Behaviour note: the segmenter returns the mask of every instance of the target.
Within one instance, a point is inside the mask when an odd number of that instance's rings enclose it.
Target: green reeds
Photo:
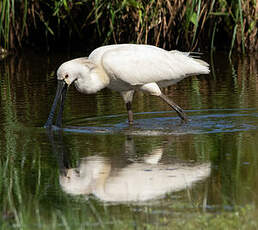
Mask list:
[[[128,42],[153,44],[167,49],[178,48],[186,50],[193,50],[198,47],[204,49],[211,47],[212,49],[216,46],[221,49],[227,49],[231,54],[233,50],[238,50],[245,54],[246,50],[253,51],[258,50],[257,39],[257,23],[256,0],[237,0],[233,1],[219,0],[204,1],[198,0],[181,1],[157,0],[145,1],[127,0],[119,1],[97,0],[93,1],[87,0],[74,1],[70,0],[53,0],[48,2],[41,0],[34,1],[28,0],[23,1],[7,0],[3,0],[0,4],[0,34],[1,46],[8,49],[20,46],[21,47],[29,40],[35,41],[44,34],[47,42],[52,39],[56,42],[60,41],[65,36],[72,40],[88,41],[95,39],[97,43],[103,43],[107,44]],[[217,27],[217,31],[211,30],[216,22]],[[222,36],[224,43],[221,44]],[[215,36],[219,42],[214,40]],[[208,42],[213,39],[212,43]]]

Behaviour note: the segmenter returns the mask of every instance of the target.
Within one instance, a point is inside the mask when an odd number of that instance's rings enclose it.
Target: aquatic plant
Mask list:
[[[100,44],[130,42],[154,44],[161,47],[170,49],[176,47],[193,50],[198,47],[207,49],[209,47],[213,49],[217,46],[221,49],[226,47],[229,51],[236,50],[244,53],[247,51],[258,51],[257,32],[257,4],[255,0],[236,0],[232,1],[222,0],[211,0],[207,1],[195,0],[176,0],[172,1],[166,0],[155,0],[147,1],[125,0],[121,1],[95,0],[96,1],[84,0],[75,1],[69,0],[53,0],[49,1],[37,0],[33,1],[29,0],[20,1],[14,0],[4,0],[0,2],[0,38],[2,47],[10,49],[24,46],[28,44],[33,44],[50,47],[54,44],[67,44],[71,41],[91,41]]]

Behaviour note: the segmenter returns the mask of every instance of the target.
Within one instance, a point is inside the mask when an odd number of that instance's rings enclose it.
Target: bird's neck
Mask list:
[[[79,91],[83,93],[90,94],[95,93],[106,87],[109,84],[110,80],[103,69],[101,67],[97,67],[93,69],[92,69],[89,74],[85,77],[80,77],[75,83],[75,85],[78,90]]]

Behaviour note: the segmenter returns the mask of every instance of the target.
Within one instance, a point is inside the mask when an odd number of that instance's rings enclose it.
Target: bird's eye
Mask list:
[[[65,79],[69,77],[67,73],[65,76]]]

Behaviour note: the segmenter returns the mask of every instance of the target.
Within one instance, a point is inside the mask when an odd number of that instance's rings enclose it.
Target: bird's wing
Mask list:
[[[205,62],[190,57],[189,54],[177,51],[167,51],[153,46],[141,45],[130,45],[126,46],[119,46],[105,52],[102,57],[102,63],[103,67],[109,76],[114,79],[118,79],[130,84],[131,85],[141,85],[152,82],[159,82],[171,80],[178,81],[189,75],[201,74],[205,74],[209,73],[209,68]]]

